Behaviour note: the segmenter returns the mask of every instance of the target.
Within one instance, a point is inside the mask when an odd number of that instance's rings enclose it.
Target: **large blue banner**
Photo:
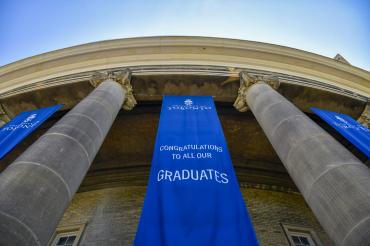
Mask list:
[[[347,115],[329,111],[315,108],[310,109],[319,116],[330,125],[334,128],[346,138],[359,149],[370,159],[370,130],[360,124],[354,119]]]
[[[226,143],[212,97],[174,96],[165,96],[163,99],[162,108],[146,196],[135,240],[135,245],[140,246],[183,246],[252,245],[258,245],[254,230],[245,206],[233,168]]]
[[[2,158],[20,142],[47,119],[55,112],[60,109],[64,105],[57,105],[53,106],[35,110],[20,113],[9,122],[0,129],[0,159]]]

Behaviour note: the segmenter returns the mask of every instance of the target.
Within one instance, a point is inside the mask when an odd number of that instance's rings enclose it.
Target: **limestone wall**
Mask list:
[[[87,192],[77,193],[65,214],[59,226],[68,226],[83,223],[87,223],[79,245],[132,245],[140,215],[146,189],[144,186],[125,186],[120,187],[96,190]],[[242,187],[241,189],[246,202],[261,246],[289,245],[281,225],[281,223],[289,225],[308,227],[313,228],[323,245],[332,245],[303,199],[299,194],[274,191],[252,188]]]

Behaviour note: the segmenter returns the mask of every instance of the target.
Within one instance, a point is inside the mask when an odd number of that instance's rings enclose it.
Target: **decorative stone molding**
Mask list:
[[[368,102],[367,105],[366,105],[364,110],[360,116],[357,120],[358,122],[369,129],[370,129],[370,102]]]
[[[10,121],[10,117],[9,117],[4,109],[3,105],[1,103],[0,106],[0,127],[1,127],[6,124],[6,123]]]
[[[126,92],[125,99],[125,100],[122,107],[124,110],[131,110],[136,106],[137,102],[133,94],[133,89],[130,82],[131,82],[131,72],[129,69],[125,69],[118,72],[108,72],[104,73],[100,72],[95,73],[90,80],[91,85],[95,87],[96,87],[101,83],[106,80],[110,79],[115,81],[121,85],[125,91]]]
[[[344,64],[351,65],[343,56],[338,53],[333,59]]]
[[[248,106],[246,100],[246,94],[249,87],[256,83],[265,83],[269,85],[276,90],[277,89],[279,88],[280,83],[278,78],[274,76],[270,76],[252,75],[244,71],[241,71],[239,75],[240,77],[240,87],[239,87],[237,99],[235,101],[233,106],[239,111],[241,112],[245,112],[248,110]]]
[[[318,88],[342,94],[341,90],[352,92],[352,97],[369,97],[370,93],[369,83],[370,79],[370,73],[362,69],[342,64],[334,59],[286,47],[256,42],[230,39],[199,37],[183,37],[179,36],[169,37],[154,37],[119,39],[91,43],[72,47],[50,52],[21,60],[5,66],[0,67],[0,98],[26,92],[68,83],[81,82],[77,76],[88,74],[87,78],[90,79],[90,71],[115,70],[121,65],[129,68],[138,67],[137,71],[144,67],[156,65],[161,66],[181,66],[185,64],[201,66],[217,66],[225,68],[234,68],[238,71],[245,70],[258,70],[264,72],[272,71],[279,74],[279,79],[283,80],[282,74],[289,76],[295,76],[313,81],[320,84]],[[71,79],[63,80],[70,75]],[[307,83],[303,86],[312,86]],[[284,83],[290,82],[284,79]],[[133,74],[137,74],[133,69]]]
[[[220,76],[232,78],[237,77],[240,71],[246,71],[251,74],[258,75],[266,75],[267,71],[249,68],[247,69],[240,67],[219,66],[213,65],[212,66],[184,64],[180,65],[165,65],[159,64],[155,65],[141,65],[129,66],[132,76],[154,76],[159,75],[163,76],[172,75],[191,75],[214,76]],[[86,72],[81,72],[43,80],[37,83],[33,83],[22,86],[22,87],[10,89],[5,92],[0,91],[0,100],[28,92],[35,91],[42,89],[51,88],[55,86],[63,86],[68,84],[72,84],[91,79],[94,73],[101,72],[106,72],[108,71],[115,72],[129,67],[123,66],[125,67],[116,67],[113,69],[99,69]],[[369,96],[355,93],[351,90],[344,89],[340,87],[331,85],[318,81],[306,78],[280,73],[274,72],[275,76],[278,76],[280,81],[284,81],[284,84],[288,84],[295,85],[299,84],[304,86],[334,93],[355,99],[363,102],[367,102]]]
[[[247,188],[259,189],[264,190],[277,191],[286,193],[290,193],[294,194],[301,195],[298,190],[290,187],[288,187],[277,185],[264,184],[254,183],[241,182],[240,184],[239,182],[240,187]]]

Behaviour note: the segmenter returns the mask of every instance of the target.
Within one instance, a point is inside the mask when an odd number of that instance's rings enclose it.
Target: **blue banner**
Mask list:
[[[360,150],[370,159],[370,130],[363,126],[351,117],[347,115],[329,111],[315,108],[311,108],[312,111],[319,116],[330,125],[334,128],[354,145]]]
[[[164,96],[163,102],[146,196],[135,240],[135,246],[183,246],[254,245],[258,245],[254,230],[245,206],[231,161],[225,140],[212,97],[174,96]]]
[[[53,106],[35,110],[20,113],[9,122],[3,126],[0,130],[0,160],[10,151],[21,141],[33,131],[47,119],[55,112],[60,109],[64,105],[56,105]]]

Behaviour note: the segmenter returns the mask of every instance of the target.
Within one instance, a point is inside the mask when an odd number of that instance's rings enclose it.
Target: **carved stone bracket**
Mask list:
[[[357,121],[361,124],[369,129],[370,129],[370,102],[368,102],[367,105],[366,105],[364,110],[360,116]]]
[[[3,105],[1,103],[0,105],[0,127],[6,124],[6,123],[10,121],[10,117],[9,117],[4,109]]]
[[[239,87],[237,99],[235,101],[233,106],[240,112],[244,112],[248,110],[248,106],[246,100],[246,93],[250,86],[257,83],[265,83],[269,85],[276,90],[279,87],[280,83],[277,77],[271,76],[251,75],[244,71],[241,71],[239,75],[240,77],[240,87]]]
[[[98,72],[94,74],[90,80],[91,85],[95,87],[96,87],[101,83],[106,80],[110,79],[117,82],[118,83],[122,86],[126,93],[125,100],[122,107],[125,110],[131,110],[136,106],[137,102],[133,94],[133,89],[131,85],[131,72],[128,68],[118,72],[110,72],[104,73]]]

